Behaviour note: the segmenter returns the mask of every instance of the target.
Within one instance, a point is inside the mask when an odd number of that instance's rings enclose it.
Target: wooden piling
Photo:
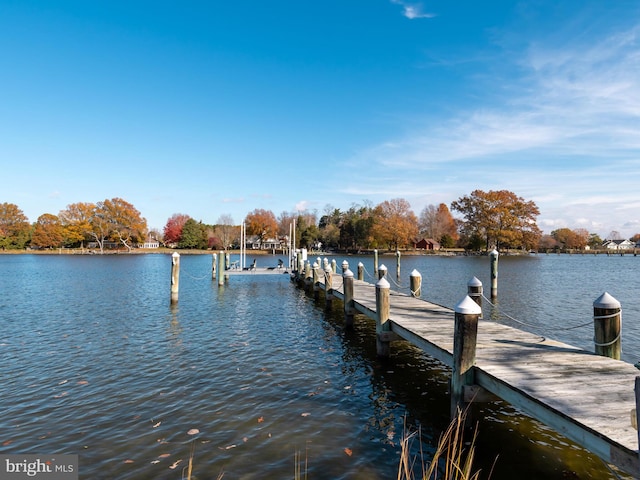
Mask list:
[[[346,327],[349,328],[353,327],[354,313],[354,277],[353,273],[347,267],[347,270],[343,272],[343,284],[344,302],[345,324]]]
[[[412,297],[421,297],[421,291],[422,277],[420,273],[415,268],[410,275],[410,289]]]
[[[335,259],[332,259],[331,264],[331,268],[333,273],[337,273],[337,263]]]
[[[377,271],[378,275],[378,279],[382,279],[382,278],[386,277],[387,272],[387,268],[383,263],[378,269]]]
[[[212,254],[212,259],[211,276],[212,280],[215,280],[216,278],[216,270],[217,258],[217,254],[215,253]]]
[[[389,357],[390,351],[390,326],[389,322],[390,302],[390,283],[382,276],[375,286],[376,288],[376,352],[379,357]]]
[[[363,281],[364,279],[364,264],[361,262],[359,262],[357,268],[357,272],[358,280]]]
[[[595,333],[594,340],[596,354],[620,360],[621,356],[621,305],[619,301],[606,292],[596,299],[593,304],[594,314],[594,329]]]
[[[398,279],[400,278],[401,266],[401,253],[398,249],[396,252],[396,278]]]
[[[312,285],[314,297],[315,300],[319,299],[319,292],[320,288],[318,284],[319,280],[319,275],[320,265],[318,262],[314,262],[313,266],[312,267]]]
[[[376,249],[374,249],[374,272],[376,272],[378,271],[379,263],[378,250]]]
[[[481,314],[481,310],[478,304],[467,295],[455,308],[454,332],[453,363],[451,382],[451,414],[454,419],[459,409],[464,410],[464,387],[475,383],[473,371],[473,367],[475,363],[478,320]]]
[[[174,304],[178,302],[179,292],[180,261],[180,254],[175,251],[172,255],[171,282],[171,304]]]
[[[327,265],[324,271],[325,293],[325,304],[326,308],[331,308],[334,296],[332,292],[333,286],[333,271],[331,266]]]
[[[219,286],[223,286],[225,281],[225,263],[224,252],[220,251],[218,255],[218,266],[217,271],[218,269],[217,276],[218,284]]]
[[[491,272],[490,271],[491,279],[491,298],[493,299],[497,298],[498,284],[498,262],[499,252],[495,249],[490,252],[490,256]]]
[[[344,260],[341,265],[343,275],[349,268],[349,263],[345,260]]]
[[[467,285],[467,293],[469,297],[473,300],[481,307],[482,307],[483,286],[481,281],[475,276],[471,279],[470,279]]]

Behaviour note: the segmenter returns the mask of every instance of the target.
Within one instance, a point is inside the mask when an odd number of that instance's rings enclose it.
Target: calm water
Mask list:
[[[56,256],[0,255],[0,375],[0,453],[78,453],[82,479],[181,479],[191,453],[194,459],[194,478],[255,479],[293,479],[296,452],[307,462],[309,479],[396,479],[402,424],[421,429],[422,447],[427,458],[448,418],[447,369],[402,342],[394,343],[392,358],[384,363],[375,358],[374,325],[363,317],[356,317],[354,331],[343,330],[341,304],[336,302],[331,310],[293,286],[287,275],[234,277],[222,288],[210,279],[211,256],[182,256],[179,304],[169,305],[170,258],[164,255],[116,256]],[[485,316],[592,350],[592,302],[606,290],[623,304],[623,351],[626,362],[640,361],[640,336],[637,268],[640,257],[537,256],[524,258],[500,257],[498,306],[485,306]],[[488,473],[497,457],[492,479],[616,478],[598,459],[503,403],[479,406],[480,430],[478,466]],[[417,269],[423,276],[423,298],[451,307],[465,295],[467,280],[476,275],[489,291],[488,258],[402,257],[397,289],[406,289],[410,270]],[[339,265],[346,258],[354,271],[359,260],[373,273],[372,257],[336,257]],[[380,257],[395,280],[396,257]],[[278,257],[258,257],[258,265],[276,265]],[[583,323],[590,326],[566,329]]]

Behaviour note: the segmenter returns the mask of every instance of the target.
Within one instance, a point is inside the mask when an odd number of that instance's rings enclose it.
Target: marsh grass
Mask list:
[[[475,427],[470,441],[466,440],[465,432],[466,412],[458,411],[456,417],[452,420],[441,436],[433,456],[430,461],[425,461],[425,455],[422,449],[422,444],[419,431],[408,432],[405,424],[405,431],[400,443],[401,449],[401,455],[398,469],[397,480],[416,480],[414,471],[418,468],[422,470],[420,480],[436,480],[440,478],[444,480],[479,480],[481,471],[474,471],[473,465],[475,453],[475,445],[477,437],[477,426]],[[411,456],[411,446],[416,439],[420,444],[419,455]]]

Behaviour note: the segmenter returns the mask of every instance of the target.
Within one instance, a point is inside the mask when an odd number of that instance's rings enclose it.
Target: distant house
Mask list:
[[[415,243],[414,246],[415,249],[428,250],[439,250],[440,248],[440,244],[434,240],[430,239],[422,238],[422,239]]]
[[[247,249],[259,250],[262,249],[267,250],[278,249],[282,249],[282,241],[278,239],[270,238],[265,239],[262,243],[260,240],[260,237],[256,235],[247,237],[245,245]]]
[[[607,240],[603,243],[603,247],[609,250],[630,250],[636,247],[635,243],[629,240],[621,240],[618,239],[614,240]]]

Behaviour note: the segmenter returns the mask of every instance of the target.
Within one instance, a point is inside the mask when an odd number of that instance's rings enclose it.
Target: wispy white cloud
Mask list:
[[[423,12],[422,4],[418,3],[410,3],[403,0],[391,0],[392,3],[399,5],[403,7],[403,14],[406,18],[411,19],[427,18],[431,18],[435,17],[435,14]]]

